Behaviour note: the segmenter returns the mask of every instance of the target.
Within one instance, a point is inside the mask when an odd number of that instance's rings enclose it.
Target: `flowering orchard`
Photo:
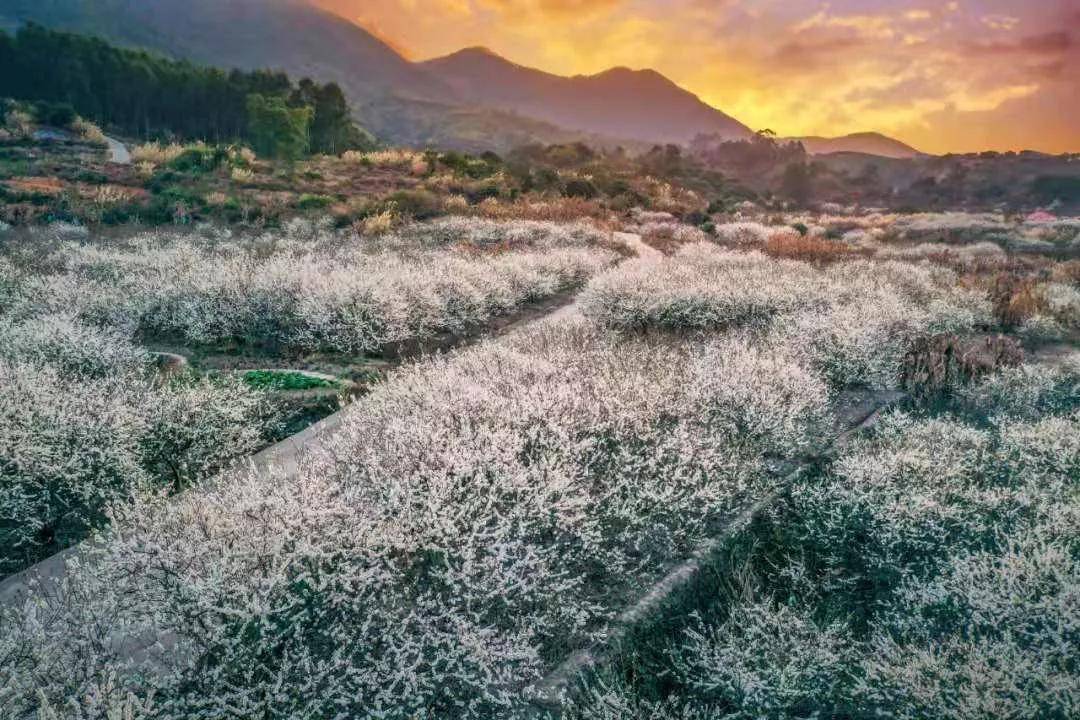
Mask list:
[[[21,716],[188,718],[531,718],[533,689],[570,654],[607,638],[612,620],[709,539],[735,531],[717,564],[715,595],[689,594],[660,638],[645,635],[565,709],[568,718],[863,716],[895,708],[895,717],[978,717],[987,707],[1022,716],[1044,707],[1064,717],[1075,704],[1075,507],[1079,429],[1076,366],[1013,368],[960,388],[932,409],[913,404],[784,488],[770,469],[817,454],[834,430],[843,391],[893,389],[901,382],[902,359],[925,334],[965,334],[992,324],[991,300],[948,268],[920,262],[857,258],[823,265],[716,247],[693,233],[672,258],[623,261],[603,234],[582,226],[454,219],[364,241],[309,227],[252,240],[151,237],[107,247],[60,242],[53,274],[28,279],[8,271],[14,291],[36,282],[55,303],[64,287],[86,291],[71,320],[113,333],[177,333],[195,342],[248,336],[293,345],[365,352],[384,342],[465,327],[554,292],[584,284],[579,308],[502,337],[404,366],[343,413],[339,429],[289,471],[234,467],[171,498],[140,484],[122,492],[130,501],[102,504],[110,529],[53,595],[37,597],[0,617],[0,704]],[[144,454],[139,471],[167,479],[175,446],[204,448],[175,405],[158,400]],[[752,523],[732,524],[745,508],[778,492],[778,500]],[[999,657],[1008,659],[1007,672],[984,673]],[[120,352],[110,363],[138,362]],[[86,402],[116,402],[113,393]]]

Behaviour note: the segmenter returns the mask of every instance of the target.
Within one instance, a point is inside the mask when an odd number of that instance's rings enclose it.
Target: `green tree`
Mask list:
[[[247,110],[249,126],[249,133],[253,146],[257,153],[265,156],[288,160],[297,160],[308,152],[310,127],[314,112],[310,106],[290,107],[282,97],[253,93],[247,97]]]
[[[310,148],[312,152],[335,155],[351,149],[365,149],[374,145],[374,139],[354,124],[351,117],[347,101],[340,87],[334,83],[319,85],[308,78],[303,78],[290,96],[290,106],[310,106],[314,111],[310,131]]]

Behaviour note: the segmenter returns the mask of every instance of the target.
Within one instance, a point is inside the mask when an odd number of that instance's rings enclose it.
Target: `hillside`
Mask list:
[[[176,57],[219,67],[249,69],[273,68],[283,70],[295,77],[310,76],[324,82],[336,81],[352,100],[359,101],[392,93],[433,99],[448,99],[448,90],[362,28],[314,7],[303,0],[5,0],[0,5],[0,25],[13,26],[32,20],[48,27],[98,35],[121,44],[155,50]]]
[[[512,142],[550,142],[603,137],[606,144],[628,139],[646,142],[683,142],[700,132],[714,132],[733,137],[744,137],[750,130],[657,73],[616,69],[591,77],[565,78],[518,66],[489,53],[471,50],[429,63],[411,63],[361,27],[301,0],[5,0],[0,6],[0,26],[14,27],[30,20],[53,28],[98,35],[120,44],[149,49],[217,67],[249,69],[271,68],[340,85],[359,113],[361,121],[389,143],[437,143],[444,147],[473,148],[490,137],[490,147],[503,150]],[[434,127],[444,113],[453,117],[451,127]]]
[[[434,76],[452,88],[463,102],[514,112],[571,129],[613,137],[659,142],[684,143],[701,133],[714,133],[731,138],[747,137],[752,132],[745,125],[707,104],[655,71],[615,68],[593,76],[563,77],[515,64],[483,48],[471,48],[421,64]]]
[[[922,152],[900,141],[876,132],[863,132],[837,137],[828,137],[812,136],[787,138],[788,140],[801,142],[810,155],[820,155],[844,152],[849,153],[857,153],[897,159],[908,159],[925,156]]]

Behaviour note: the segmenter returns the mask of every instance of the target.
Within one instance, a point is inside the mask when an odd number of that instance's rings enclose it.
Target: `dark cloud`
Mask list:
[[[1052,55],[1063,54],[1073,47],[1074,42],[1072,36],[1066,31],[1056,31],[1022,37],[1015,40],[969,43],[965,48],[973,55]]]

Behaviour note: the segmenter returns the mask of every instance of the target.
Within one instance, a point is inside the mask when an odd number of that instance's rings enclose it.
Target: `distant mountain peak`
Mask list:
[[[484,48],[468,48],[421,64],[436,79],[453,88],[463,102],[535,118],[568,129],[625,140],[684,143],[701,133],[717,134],[731,138],[747,137],[752,134],[748,128],[700,99],[655,70],[615,67],[593,75],[561,76],[516,64]]]
[[[477,56],[483,56],[505,60],[503,57],[487,46],[478,45],[476,46],[467,47],[449,55],[452,56],[466,56],[470,55]]]
[[[896,139],[875,131],[863,131],[836,137],[810,136],[785,138],[788,140],[801,142],[810,155],[821,155],[844,152],[862,154],[901,159],[913,158],[923,156],[922,152]]]

